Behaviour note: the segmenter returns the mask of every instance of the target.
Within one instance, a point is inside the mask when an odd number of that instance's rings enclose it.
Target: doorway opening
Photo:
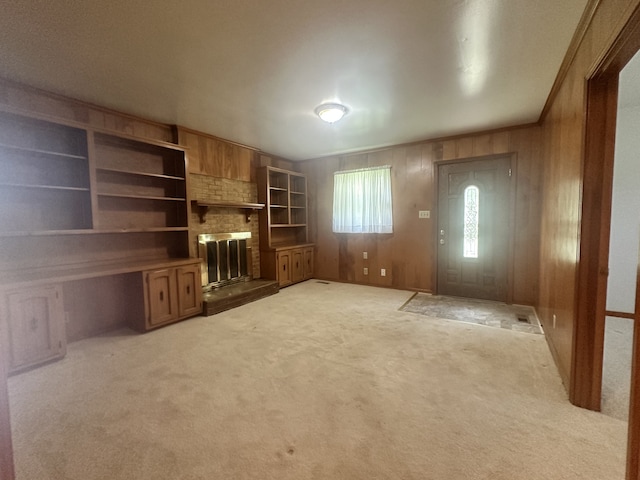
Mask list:
[[[587,77],[587,109],[584,144],[584,160],[582,176],[582,207],[580,241],[580,254],[578,266],[575,322],[569,392],[571,402],[575,405],[599,411],[601,407],[602,382],[605,323],[607,308],[607,288],[609,268],[609,246],[611,226],[613,172],[615,152],[619,78],[620,73],[640,48],[640,8],[636,8],[623,30],[609,50]],[[640,478],[640,329],[634,327],[633,352],[631,363],[631,376],[627,462],[627,479]],[[636,286],[634,317],[639,308],[639,297]]]
[[[640,88],[640,52],[636,54],[620,73],[619,81],[614,163],[613,170],[612,198],[606,306],[602,384],[602,413],[624,420],[628,420],[632,344],[636,289],[636,266],[638,262],[638,246],[640,213],[640,138],[637,134],[640,129]]]

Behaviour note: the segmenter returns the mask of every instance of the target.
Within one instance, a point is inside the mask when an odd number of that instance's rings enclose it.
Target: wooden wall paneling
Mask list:
[[[316,243],[314,277],[329,280],[336,280],[340,279],[339,253],[340,249],[340,237],[332,232],[333,184],[333,172],[340,170],[340,157],[335,156],[325,158],[317,162],[303,162],[300,169],[307,175],[315,193],[315,197],[310,198],[309,212],[312,226],[310,239]]]
[[[493,135],[489,134],[473,137],[473,156],[483,156],[490,155],[494,153],[493,146]]]
[[[364,235],[344,235],[348,240],[348,245],[349,255],[352,259],[353,265],[353,280],[355,283],[364,284],[369,283],[371,272],[369,272],[369,275],[364,276],[364,268],[366,261],[363,257],[363,252],[367,250],[366,240]],[[367,252],[368,256],[369,252]]]
[[[481,152],[489,148],[495,153],[514,152],[522,157],[523,168],[517,179],[516,210],[528,212],[521,221],[516,214],[514,229],[520,246],[527,252],[538,252],[540,238],[534,235],[539,231],[539,188],[541,173],[540,127],[534,125],[519,129],[513,139],[511,130],[457,137],[453,139],[396,146],[386,149],[301,162],[302,167],[312,180],[316,190],[314,204],[310,210],[314,226],[312,230],[317,247],[318,258],[316,276],[321,278],[424,291],[433,291],[435,287],[435,262],[436,248],[434,229],[437,219],[434,188],[434,162],[446,156],[451,160],[466,158],[476,145],[482,145]],[[393,178],[394,230],[393,235],[365,235],[365,244],[356,236],[335,235],[331,232],[333,171],[355,169],[387,164],[391,165]],[[514,260],[514,302],[532,305],[537,299],[538,272],[535,254],[524,253]],[[431,219],[418,219],[418,210],[431,210]],[[370,254],[367,262],[362,259],[363,247]],[[369,268],[368,279],[361,273],[365,265]],[[387,277],[380,277],[380,268],[387,269]],[[520,231],[521,223],[526,226]]]
[[[554,354],[558,368],[567,388],[571,361],[571,348],[573,333],[573,306],[574,302],[579,212],[578,205],[581,170],[579,156],[580,145],[570,143],[563,138],[562,129],[557,127],[568,121],[561,103],[557,103],[551,110],[545,133],[547,145],[545,157],[544,195],[542,206],[541,241],[540,259],[541,263],[540,277],[545,283],[541,288],[538,311],[545,329],[546,337]]]
[[[300,164],[297,162],[293,162],[289,160],[279,157],[270,154],[260,153],[257,160],[257,166],[262,167],[269,166],[292,171],[300,171]]]
[[[217,138],[205,133],[195,131],[179,126],[175,127],[178,144],[188,147],[189,171],[191,173],[249,182],[255,180],[255,164],[254,159],[255,149]]]
[[[418,182],[410,181],[410,170],[415,171],[408,163],[407,146],[400,146],[392,149],[391,168],[393,204],[393,234],[389,239],[392,246],[389,256],[381,258],[379,268],[386,268],[387,278],[381,278],[382,283],[387,279],[390,285],[401,285],[406,283],[407,255],[402,253],[408,249],[414,235],[413,226],[417,224],[417,205],[420,195],[415,193],[415,188]],[[420,250],[414,250],[419,258]],[[386,237],[380,239],[383,244]],[[419,263],[418,258],[414,260]],[[403,192],[398,194],[393,192]],[[375,273],[379,274],[379,269]]]
[[[426,288],[419,284],[414,267],[425,266],[425,254],[429,249],[429,237],[427,227],[432,219],[418,219],[418,211],[430,209],[429,187],[424,185],[424,173],[422,169],[422,146],[409,146],[393,148],[392,172],[394,195],[394,231],[392,239],[390,266],[379,266],[387,269],[388,282],[395,287],[402,288],[403,285],[412,285],[416,288]],[[382,263],[390,263],[384,259],[381,259]],[[411,255],[406,254],[411,251]]]
[[[368,277],[368,284],[382,286],[390,286],[392,282],[393,265],[392,258],[392,250],[394,246],[398,246],[398,240],[402,236],[396,227],[397,217],[400,212],[406,213],[394,204],[402,190],[398,188],[398,178],[402,178],[405,170],[402,163],[405,159],[403,155],[394,155],[394,153],[403,147],[396,148],[380,150],[357,156],[356,165],[361,161],[366,162],[362,166],[346,168],[367,168],[391,165],[392,188],[394,225],[394,234],[364,234],[355,238],[359,250],[353,253],[357,257],[362,258],[363,241],[368,243],[367,248],[373,251],[368,252],[371,266]],[[386,275],[382,277],[380,271],[384,267]]]
[[[541,197],[542,163],[541,130],[538,126],[510,131],[508,151],[517,153],[516,189],[514,235],[514,260],[512,280],[514,297],[518,302],[530,305],[534,304],[538,301],[539,281],[540,204]]]
[[[353,252],[350,251],[349,246],[349,237],[345,234],[337,234],[338,240],[338,280],[345,282],[354,282],[355,278],[353,273],[354,263]]]
[[[474,156],[474,140],[471,136],[466,138],[460,138],[456,143],[456,158],[468,158]]]
[[[377,274],[373,278],[377,280],[377,285],[387,287],[391,287],[393,283],[393,252],[397,241],[396,237],[390,234],[376,234],[377,238],[377,248],[376,257],[378,260],[378,267],[375,272]],[[382,277],[380,270],[384,268],[386,275]]]
[[[200,143],[202,147],[200,158],[201,174],[216,177],[224,177],[223,166],[223,159],[218,150],[220,144],[213,139],[203,138]]]
[[[450,160],[458,158],[458,154],[457,150],[458,140],[448,140],[442,142],[442,155],[440,159],[445,160]]]
[[[581,301],[577,296],[580,285],[592,282],[584,264],[578,272],[578,255],[581,261],[589,257],[580,242],[591,242],[584,234],[590,219],[583,219],[584,211],[581,207],[583,171],[584,146],[587,136],[585,129],[585,80],[597,70],[627,22],[640,4],[639,0],[601,0],[597,5],[589,4],[575,38],[573,51],[569,51],[558,80],[541,118],[544,135],[544,185],[542,208],[540,263],[540,294],[537,309],[546,330],[546,337],[572,401],[584,406],[598,407],[599,401],[593,390],[599,381],[585,374],[584,368],[597,373],[593,361],[598,355],[596,351],[597,333],[588,329],[595,327],[596,318],[583,318],[578,310]],[[591,327],[583,323],[576,329],[579,322],[593,322]],[[576,351],[583,359],[573,358]],[[593,350],[586,354],[582,348]],[[594,201],[600,209],[600,201]],[[596,251],[600,241],[596,239]],[[601,130],[596,135],[601,136]]]
[[[205,143],[205,139],[193,133],[183,130],[178,127],[177,129],[177,142],[186,148],[186,155],[188,159],[188,173],[199,174],[202,174],[200,157],[203,149],[203,144]]]

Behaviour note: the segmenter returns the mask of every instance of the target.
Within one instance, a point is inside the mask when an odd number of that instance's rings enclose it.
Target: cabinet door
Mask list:
[[[9,368],[13,371],[64,356],[66,352],[66,342],[64,332],[64,313],[61,288],[56,285],[23,292],[10,293],[7,298],[8,304]]]
[[[292,280],[294,283],[302,281],[304,278],[304,257],[302,249],[296,249],[292,251]]]
[[[146,274],[146,297],[148,321],[150,325],[159,325],[173,320],[177,318],[179,313],[177,296],[176,277],[174,268],[148,272]]]
[[[177,277],[179,316],[182,317],[197,315],[202,312],[202,289],[200,285],[200,269],[198,265],[193,265],[189,266],[176,268]]]
[[[313,277],[314,267],[314,247],[306,247],[304,250],[304,280],[309,279]]]
[[[291,262],[291,251],[287,250],[288,251],[282,251],[277,253],[278,278],[277,279],[281,288],[292,283]]]

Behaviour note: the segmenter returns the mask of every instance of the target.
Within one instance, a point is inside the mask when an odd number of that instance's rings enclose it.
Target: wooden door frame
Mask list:
[[[509,158],[511,165],[511,174],[508,193],[509,198],[508,227],[508,237],[507,241],[508,249],[507,257],[506,280],[506,294],[507,304],[513,304],[514,287],[513,284],[515,260],[515,214],[516,186],[514,181],[517,177],[517,154],[510,152],[488,155],[447,160],[438,160],[433,163],[433,176],[434,180],[433,199],[433,204],[435,208],[433,235],[434,254],[433,259],[432,277],[433,293],[438,294],[439,287],[438,283],[439,245],[438,227],[439,223],[439,168],[443,165],[452,165],[485,160],[491,160],[503,158]]]
[[[576,405],[594,410],[600,410],[602,381],[602,373],[611,215],[612,191],[617,109],[618,80],[620,72],[628,62],[640,49],[640,5],[635,10],[612,45],[596,62],[586,77],[586,94],[584,134],[583,142],[582,201],[578,267],[576,274],[575,316],[569,393],[570,401]],[[640,329],[636,328],[640,311],[640,282],[637,286],[634,332],[627,456],[626,480],[640,480]]]

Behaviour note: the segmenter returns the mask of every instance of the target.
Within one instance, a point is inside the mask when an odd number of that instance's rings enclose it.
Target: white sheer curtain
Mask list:
[[[333,231],[337,233],[393,233],[393,228],[390,166],[339,172],[334,172],[333,225]]]

